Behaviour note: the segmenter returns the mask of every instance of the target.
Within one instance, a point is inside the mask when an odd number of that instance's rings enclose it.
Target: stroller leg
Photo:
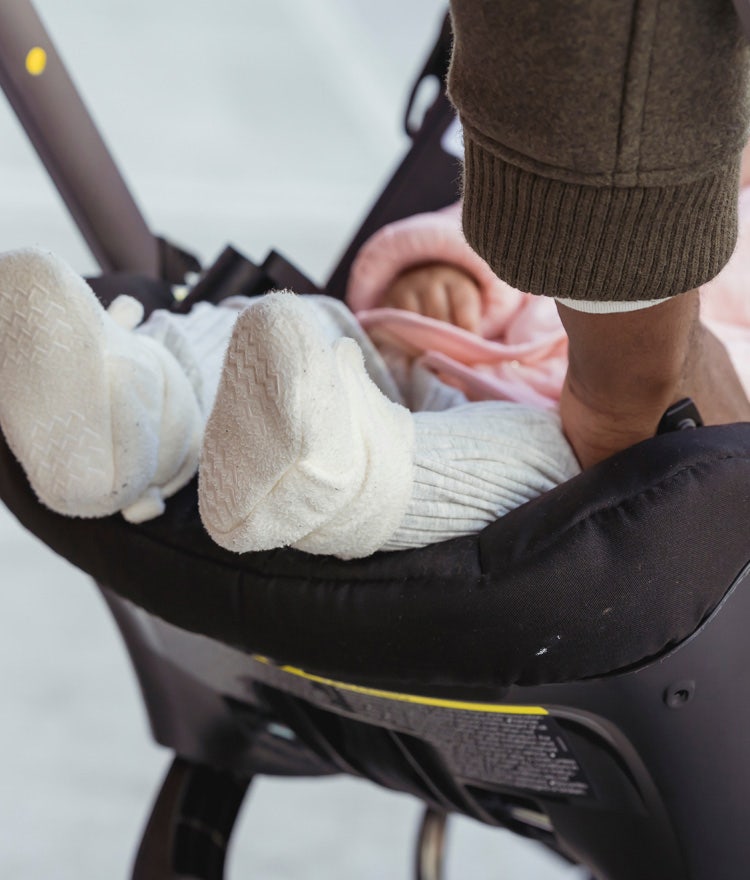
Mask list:
[[[447,818],[446,814],[436,811],[430,807],[426,806],[417,840],[415,872],[415,880],[440,880],[443,876],[443,859]]]
[[[142,838],[132,873],[132,880],[180,880],[188,877],[197,880],[223,880],[226,853],[231,833],[248,785],[249,781],[176,757],[173,762],[161,787]]]

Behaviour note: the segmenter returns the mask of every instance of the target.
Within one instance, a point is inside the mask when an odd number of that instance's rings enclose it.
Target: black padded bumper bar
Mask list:
[[[197,513],[195,481],[170,500],[164,516],[137,527],[116,516],[98,520],[69,519],[41,508],[6,445],[0,446],[0,495],[15,515],[49,546],[119,594],[169,622],[252,653],[258,653],[320,673],[340,675],[342,668],[357,682],[376,685],[492,693],[511,684],[532,684],[588,678],[628,667],[689,636],[719,602],[748,561],[747,528],[724,525],[750,522],[750,425],[741,424],[665,434],[626,451],[509,514],[479,534],[417,550],[379,554],[364,560],[346,562],[287,549],[239,556],[218,548],[204,532]]]

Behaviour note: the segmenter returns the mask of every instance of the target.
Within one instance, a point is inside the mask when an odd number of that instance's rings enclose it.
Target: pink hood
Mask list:
[[[557,405],[567,366],[567,340],[552,299],[519,292],[498,279],[466,243],[460,228],[460,202],[436,213],[417,215],[386,226],[365,243],[352,267],[346,300],[366,330],[382,330],[397,344],[421,357],[422,362],[451,384],[461,388],[470,399],[500,399],[549,408]],[[479,334],[474,334],[451,325],[402,310],[378,307],[391,282],[406,269],[430,262],[446,262],[464,269],[476,280],[483,297],[483,313]],[[701,312],[704,322],[725,343],[746,390],[750,395],[750,187],[741,191],[739,243],[731,261],[716,278],[701,288]]]

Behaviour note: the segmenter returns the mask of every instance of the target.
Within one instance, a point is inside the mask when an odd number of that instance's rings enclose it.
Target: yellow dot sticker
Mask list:
[[[33,76],[40,76],[44,71],[47,64],[47,53],[42,47],[33,47],[27,54],[25,64],[27,72]]]

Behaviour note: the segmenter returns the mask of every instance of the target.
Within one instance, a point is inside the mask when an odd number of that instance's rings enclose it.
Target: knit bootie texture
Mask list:
[[[414,428],[411,413],[386,397],[368,377],[360,348],[351,338],[332,339],[320,322],[315,308],[302,296],[282,292],[266,295],[251,305],[239,316],[227,351],[216,401],[206,428],[199,472],[199,503],[203,524],[217,544],[239,553],[290,546],[312,553],[351,558],[366,556],[380,548],[401,522],[411,494]]]
[[[197,467],[203,421],[194,390],[176,360],[162,345],[118,324],[103,308],[85,281],[57,257],[39,249],[26,249],[0,255],[0,428],[41,502],[58,513],[81,517],[102,517],[121,511],[126,518],[137,522],[160,514],[166,499],[189,481]],[[138,320],[121,301],[113,311],[131,324]]]

